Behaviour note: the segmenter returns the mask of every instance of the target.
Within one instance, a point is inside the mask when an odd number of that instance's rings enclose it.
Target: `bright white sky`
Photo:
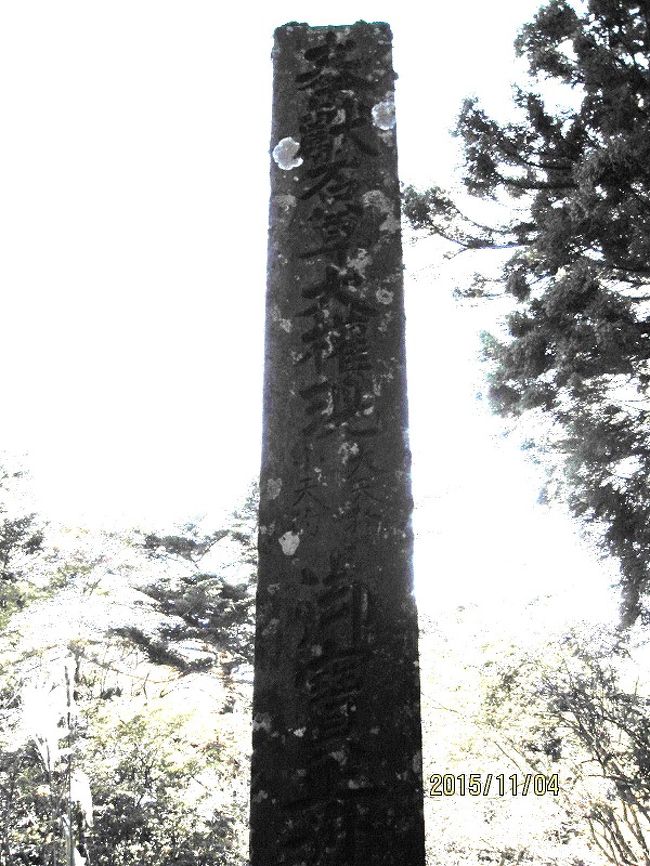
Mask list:
[[[70,521],[149,523],[215,513],[239,499],[259,467],[263,322],[268,192],[272,31],[290,20],[321,24],[386,19],[393,29],[401,177],[405,182],[449,184],[457,154],[449,132],[463,97],[477,92],[488,109],[503,115],[516,72],[511,41],[538,6],[537,0],[467,0],[463,3],[379,2],[275,2],[257,7],[194,0],[190,3],[140,0],[32,2],[0,5],[0,216],[3,248],[0,266],[2,301],[0,448],[26,453],[45,512]],[[557,566],[560,583],[567,575],[567,557],[578,556],[578,573],[591,569],[566,526],[550,527],[547,512],[534,506],[537,485],[526,481],[524,457],[490,438],[491,421],[479,415],[474,395],[476,337],[472,322],[451,303],[449,282],[427,270],[427,248],[407,249],[407,266],[419,273],[408,284],[410,399],[418,520],[425,539],[418,552],[420,586],[425,589],[433,557],[448,578],[457,571],[468,598],[495,579],[505,559],[514,561],[505,585],[511,588],[518,568],[529,568],[526,581]],[[540,565],[541,551],[550,547],[560,552]]]

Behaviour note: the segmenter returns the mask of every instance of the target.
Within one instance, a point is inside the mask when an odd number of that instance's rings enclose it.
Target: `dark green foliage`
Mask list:
[[[180,653],[174,651],[163,637],[152,637],[139,628],[134,626],[112,629],[111,634],[124,638],[128,644],[134,645],[144,652],[147,658],[153,663],[173,667],[182,673],[186,673],[192,670],[201,670],[208,666],[203,660],[193,663],[188,662]],[[169,629],[163,628],[160,632],[166,637]]]
[[[234,819],[217,811],[202,809],[201,797],[194,792],[188,797],[188,789],[205,770],[218,761],[218,754],[197,754],[196,758],[178,759],[179,742],[188,751],[172,724],[157,726],[140,715],[117,725],[117,729],[91,739],[86,746],[86,761],[91,772],[94,820],[93,827],[86,826],[77,805],[72,808],[73,822],[84,830],[76,834],[77,847],[81,846],[95,866],[140,866],[144,863],[155,863],[159,866],[235,866],[242,861],[234,849]],[[40,866],[44,863],[67,863],[60,817],[67,789],[64,768],[47,773],[34,748],[26,745],[15,751],[0,751],[0,817],[2,824],[0,859],[1,866]]]
[[[20,569],[16,562],[17,557],[22,555],[29,557],[40,550],[43,540],[43,535],[41,531],[35,528],[34,523],[35,515],[31,514],[12,519],[3,515],[3,520],[0,529],[0,580],[14,582],[20,574]]]
[[[252,629],[254,600],[249,585],[230,585],[217,576],[200,574],[193,577],[192,582],[177,589],[165,589],[158,586],[150,587],[147,592],[159,602],[161,611],[165,614],[180,618],[183,622],[164,628],[162,633],[167,640],[200,639],[213,646],[227,651],[239,661],[245,660],[252,663]]]
[[[147,534],[144,538],[143,547],[147,554],[162,565],[159,581],[143,590],[156,602],[157,609],[167,618],[155,639],[133,629],[123,634],[143,648],[152,661],[171,665],[183,672],[205,669],[218,659],[222,669],[227,673],[238,664],[253,662],[254,598],[257,558],[256,554],[257,494],[253,491],[241,509],[233,515],[230,528],[203,535],[192,525],[184,526],[182,534],[167,535]],[[202,560],[220,542],[228,543],[234,547],[236,560],[244,567],[244,579],[238,583],[229,582],[223,573],[204,572],[201,567]],[[203,657],[188,662],[177,647],[186,641],[201,642],[213,659]]]
[[[23,472],[7,470],[0,465],[0,628],[4,627],[14,612],[23,608],[34,592],[33,582],[30,575],[30,568],[42,550],[44,538],[42,528],[34,513],[25,513],[18,502],[17,488],[23,476]]]
[[[485,350],[491,365],[490,397],[497,412],[516,416],[540,408],[560,431],[559,448],[568,458],[569,501],[576,515],[599,526],[605,549],[620,558],[624,596],[624,624],[648,614],[643,605],[650,562],[650,439],[648,432],[650,353],[650,11],[645,3],[605,0],[571,4],[563,0],[551,0],[521,32],[515,50],[528,61],[532,86],[515,88],[514,100],[520,119],[502,125],[488,117],[473,98],[464,102],[456,130],[465,151],[465,185],[470,195],[511,204],[518,216],[503,224],[489,227],[468,219],[438,187],[421,194],[410,188],[405,191],[405,212],[414,225],[445,237],[462,250],[513,248],[498,282],[516,306],[508,318],[509,340],[492,340]],[[565,84],[573,108],[549,110],[542,94],[548,79]]]
[[[0,862],[1,866],[34,865],[49,862],[53,850],[61,856],[64,846],[57,821],[60,779],[49,778],[38,759],[35,748],[25,747],[15,751],[0,751],[0,814],[2,822],[2,848],[0,852]]]
[[[241,862],[233,850],[233,820],[217,812],[208,817],[201,811],[201,798],[188,797],[188,787],[198,779],[211,761],[202,754],[179,760],[178,751],[182,745],[188,751],[188,744],[182,744],[173,724],[155,726],[141,715],[120,723],[108,741],[94,740],[89,757],[94,768],[93,779],[95,824],[88,836],[88,849],[92,863],[98,866],[139,866],[144,863],[155,863],[159,866],[224,866]]]
[[[531,719],[511,744],[537,772],[560,772],[561,783],[560,798],[570,822],[588,830],[593,846],[613,865],[646,862],[650,839],[650,701],[625,674],[630,658],[627,642],[614,631],[610,634],[592,635],[572,633],[563,637],[557,647],[558,655],[552,662],[538,653],[528,657],[521,655],[500,668],[486,702],[487,717],[496,725],[510,713]]]
[[[152,557],[175,556],[193,563],[198,561],[219,541],[228,535],[228,530],[220,530],[210,535],[199,537],[197,528],[190,525],[184,527],[185,535],[170,535],[160,536],[153,533],[147,534],[144,538],[143,547]]]
[[[137,866],[153,862],[166,866],[240,866],[245,813],[240,780],[246,764],[231,714],[240,712],[240,692],[230,670],[250,658],[255,570],[255,503],[253,497],[229,521],[229,528],[208,535],[186,526],[177,534],[145,537],[143,557],[130,540],[100,533],[88,550],[85,532],[78,534],[79,548],[69,550],[69,533],[48,525],[48,547],[44,544],[39,521],[23,505],[23,495],[16,488],[20,473],[0,472],[0,834],[0,866],[60,866],[83,857],[96,866]],[[200,718],[206,706],[202,689],[219,679],[219,725]],[[98,612],[98,626],[78,630],[75,621],[89,600]],[[205,558],[219,541],[228,546],[213,574]],[[41,641],[38,624],[48,617],[61,619],[61,626]],[[179,679],[169,668],[195,676],[185,682],[182,704],[173,693]],[[161,577],[150,590],[152,604],[142,599],[141,588],[154,573]],[[128,616],[115,619],[110,608],[123,604]],[[167,668],[154,671],[149,661]]]

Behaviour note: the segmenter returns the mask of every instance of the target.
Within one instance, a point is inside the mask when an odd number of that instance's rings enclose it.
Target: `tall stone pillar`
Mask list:
[[[289,23],[275,33],[270,223],[255,670],[251,807],[251,866],[424,866],[417,622],[412,587],[410,456],[408,446],[401,241],[390,29],[386,24],[323,27]]]

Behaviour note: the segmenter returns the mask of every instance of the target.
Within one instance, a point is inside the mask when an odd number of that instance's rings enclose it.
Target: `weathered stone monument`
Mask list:
[[[388,25],[360,23],[343,28],[287,24],[275,33],[270,237],[269,241],[263,455],[261,488],[251,801],[251,866],[424,866],[417,623],[412,593],[410,459],[408,447],[401,242],[390,32]]]

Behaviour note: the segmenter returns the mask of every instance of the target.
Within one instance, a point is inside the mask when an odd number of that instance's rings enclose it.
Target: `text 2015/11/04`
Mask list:
[[[499,796],[505,796],[506,794],[526,796],[531,793],[539,797],[549,793],[559,795],[559,778],[557,773],[549,775],[526,773],[521,776],[514,774],[507,776],[503,773],[497,774],[488,773],[460,774],[432,774],[429,780],[431,785],[429,796],[433,797],[450,796],[488,796],[491,791]]]

